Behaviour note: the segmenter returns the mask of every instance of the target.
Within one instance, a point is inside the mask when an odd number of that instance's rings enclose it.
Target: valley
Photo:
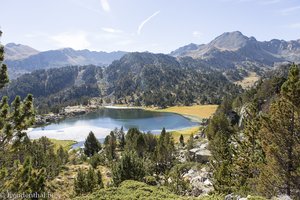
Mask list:
[[[300,193],[299,186],[300,153],[299,132],[299,122],[300,67],[300,40],[285,41],[276,39],[261,42],[238,31],[223,33],[205,45],[190,44],[168,53],[134,52],[116,51],[108,53],[104,52],[66,48],[56,50],[40,51],[28,46],[10,43],[1,48],[0,95],[2,99],[0,103],[0,188],[14,193],[23,192],[30,195],[48,193],[52,195],[50,199],[172,199],[226,200],[241,199],[251,200],[280,199],[283,194],[292,199],[297,199]],[[8,81],[7,70],[12,78]],[[2,58],[5,51],[6,60]]]

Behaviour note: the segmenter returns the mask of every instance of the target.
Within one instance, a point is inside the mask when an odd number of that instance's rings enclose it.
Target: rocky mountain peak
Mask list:
[[[241,32],[237,31],[233,31],[235,32],[226,32],[216,38],[211,42],[210,41],[209,45],[218,49],[223,50],[235,51],[245,46],[249,40],[257,40],[253,37],[251,37],[251,39],[246,36],[244,36]]]

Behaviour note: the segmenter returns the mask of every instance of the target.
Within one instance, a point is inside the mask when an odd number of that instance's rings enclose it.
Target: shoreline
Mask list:
[[[36,123],[33,128],[43,127],[53,123],[58,123],[62,120],[70,118],[87,114],[91,112],[96,112],[96,111],[104,108],[109,109],[139,109],[147,111],[158,112],[171,113],[179,115],[193,122],[197,122],[197,125],[189,127],[171,130],[168,132],[177,133],[182,133],[186,135],[193,132],[197,127],[198,131],[202,127],[206,125],[208,118],[199,117],[200,114],[205,116],[205,114],[201,113],[203,110],[203,108],[217,108],[217,105],[205,105],[183,106],[176,106],[170,107],[163,109],[155,107],[150,107],[119,105],[108,105],[104,106],[69,106],[63,109],[61,113],[56,114],[50,113],[46,115],[42,116],[37,116],[37,118],[40,118],[40,123]],[[75,140],[76,144],[82,140]],[[68,139],[56,139],[59,140],[70,140]],[[192,111],[192,115],[187,113]],[[159,134],[157,131],[153,134]],[[193,113],[199,114],[194,116]],[[210,114],[211,117],[214,114]],[[212,113],[214,113],[214,109],[213,111]]]

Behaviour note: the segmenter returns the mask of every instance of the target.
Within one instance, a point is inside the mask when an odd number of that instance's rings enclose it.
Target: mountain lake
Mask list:
[[[64,140],[73,140],[79,142],[78,144],[82,143],[85,139],[90,131],[93,131],[96,137],[101,140],[113,130],[116,128],[120,129],[123,126],[125,133],[130,128],[134,127],[144,132],[149,132],[156,134],[160,133],[164,127],[167,131],[178,130],[199,125],[197,123],[181,115],[173,113],[149,111],[141,109],[129,109],[107,108],[103,108],[93,112],[71,118],[64,119],[58,123],[54,123],[41,127],[35,128],[28,130],[28,134],[31,139],[36,139],[44,136],[55,139]]]

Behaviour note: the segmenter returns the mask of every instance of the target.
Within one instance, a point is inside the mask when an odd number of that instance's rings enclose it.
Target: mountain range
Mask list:
[[[195,59],[199,59],[211,66],[223,69],[234,68],[241,68],[252,69],[256,67],[260,68],[263,67],[272,67],[278,63],[287,62],[300,62],[300,40],[285,41],[283,40],[274,39],[270,41],[258,41],[253,37],[247,37],[238,31],[233,32],[228,32],[224,33],[213,40],[210,43],[206,44],[197,45],[193,43],[179,48],[169,54],[176,57],[182,57],[189,56]]]
[[[237,31],[224,33],[207,44],[202,44],[198,45],[192,43],[172,51],[169,55],[180,59],[184,57],[190,57],[203,66],[223,71],[231,79],[234,73],[233,81],[243,78],[249,71],[254,71],[260,75],[266,69],[288,62],[300,62],[300,40],[287,41],[275,39],[268,41],[258,41],[253,37],[248,37]],[[5,62],[9,67],[10,78],[13,79],[25,73],[28,73],[38,69],[45,69],[76,65],[91,65],[108,66],[112,61],[117,60],[128,52],[118,51],[108,53],[85,50],[76,50],[69,48],[45,51],[41,52],[29,46],[18,44],[10,43],[5,46],[6,58]]]
[[[300,62],[300,40],[289,41],[275,40],[261,42],[252,37],[248,37],[237,31],[223,34],[207,44],[198,45],[192,44],[179,48],[168,55],[145,52],[135,52],[131,53],[123,52],[95,52],[87,50],[77,51],[69,48],[40,52],[28,46],[12,44],[6,45],[6,61],[11,74],[15,75],[10,84],[0,94],[9,96],[11,101],[18,94],[23,97],[30,92],[35,96],[38,107],[44,109],[48,109],[54,106],[59,106],[85,102],[91,98],[95,97],[107,103],[112,102],[138,105],[157,106],[163,107],[172,105],[209,104],[218,104],[224,96],[239,94],[243,89],[232,82],[242,80],[250,74],[263,75],[275,66],[288,62]]]
[[[117,51],[108,53],[106,52],[101,52],[85,50],[75,50],[71,48],[64,48],[62,49],[45,51],[41,52],[32,48],[28,46],[19,44],[10,43],[5,46],[5,62],[9,67],[9,74],[11,79],[16,78],[25,73],[29,73],[35,70],[55,68],[59,67],[77,65],[88,65],[90,64],[104,66],[109,65],[113,61],[119,59],[128,52]]]

